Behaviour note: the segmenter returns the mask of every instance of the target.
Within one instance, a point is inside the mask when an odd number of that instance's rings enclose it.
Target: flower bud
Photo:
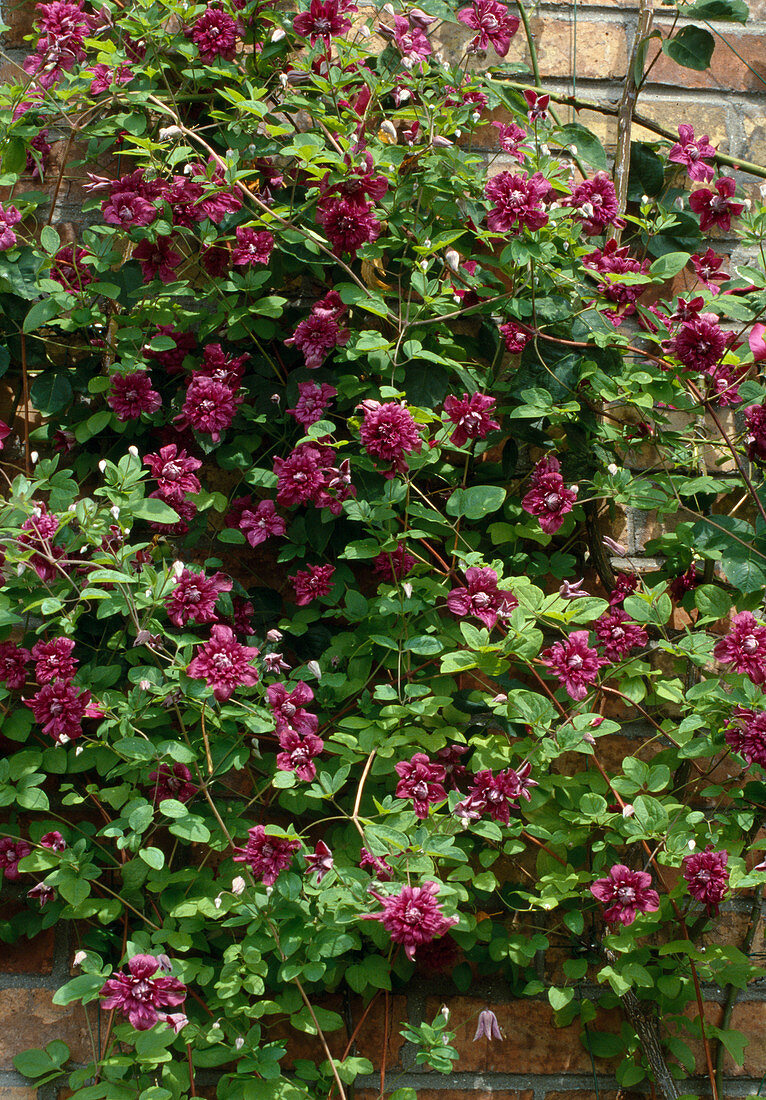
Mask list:
[[[74,956],[73,962],[73,966],[80,967],[87,957],[87,953],[83,950],[78,950]]]
[[[231,889],[235,896],[240,896],[244,891],[246,887],[245,879],[241,876],[236,876],[232,881]]]
[[[266,636],[266,640],[270,642],[279,642],[283,637],[283,633],[276,629],[272,629],[267,632]]]
[[[398,139],[397,131],[394,125],[390,120],[387,119],[380,123],[380,129],[395,143]]]
[[[173,561],[172,570],[175,577],[178,578],[183,574],[185,567],[184,563],[179,560]]]
[[[369,27],[365,24],[359,27],[359,31],[362,36],[369,39],[371,36],[371,32]]]
[[[628,803],[622,807],[622,814],[623,818],[628,818],[633,816],[635,812],[635,809],[633,805]]]
[[[110,508],[110,513],[115,520],[119,520],[120,510],[118,506],[115,505]]]
[[[307,667],[318,680],[321,680],[322,675],[322,671],[318,661],[312,660],[307,663]]]
[[[135,445],[131,445],[128,449],[128,453],[134,457],[138,457],[139,454],[138,449]]]
[[[284,29],[279,27],[274,30],[271,36],[270,42],[277,43],[284,39],[286,33]]]
[[[33,466],[38,463],[39,457],[39,453],[36,451],[32,451],[30,455],[30,460]]]
[[[107,467],[107,462],[103,459],[98,462],[98,468],[101,473],[104,473]]]
[[[450,269],[454,272],[459,271],[460,261],[460,257],[458,252],[453,249],[448,249],[445,254],[445,260]]]
[[[236,1050],[240,1050],[244,1045],[245,1041],[242,1036],[238,1036],[235,1041],[234,1045]]]
[[[406,597],[409,598],[412,596],[413,588],[411,583],[407,581],[402,583],[402,588],[404,592]]]
[[[183,136],[183,131],[176,125],[161,128],[158,135],[160,142],[168,141],[174,139],[179,138]]]

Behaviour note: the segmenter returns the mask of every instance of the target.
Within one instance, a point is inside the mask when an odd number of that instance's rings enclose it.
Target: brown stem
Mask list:
[[[639,9],[632,51],[630,56],[621,99],[617,112],[617,147],[614,166],[614,181],[620,217],[624,214],[627,202],[627,196],[630,156],[632,123],[639,92],[639,87],[635,71],[645,42],[651,29],[653,14],[650,0],[639,0]],[[613,235],[619,244],[621,232],[620,227],[615,227]]]
[[[192,1050],[191,1046],[188,1042],[186,1046],[188,1066],[189,1076],[189,1088],[191,1097],[196,1097],[197,1095],[195,1087],[195,1079],[192,1056]]]
[[[27,476],[31,475],[32,469],[29,436],[29,383],[27,365],[25,333],[21,332],[20,337],[22,376],[22,397],[24,409],[23,416],[23,429],[25,464],[25,469]]]

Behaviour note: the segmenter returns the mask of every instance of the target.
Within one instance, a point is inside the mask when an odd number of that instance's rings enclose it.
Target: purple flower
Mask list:
[[[648,642],[648,636],[646,630],[631,620],[627,613],[623,609],[614,608],[599,618],[594,625],[594,630],[604,649],[605,656],[609,662],[618,661],[627,655],[633,648],[646,646]]]
[[[266,834],[264,826],[256,826],[248,829],[248,840],[245,848],[235,848],[234,861],[246,863],[254,877],[268,886],[272,886],[280,873],[290,865],[294,853],[300,849],[300,842]]]
[[[203,362],[194,372],[193,377],[207,377],[225,385],[235,391],[239,388],[243,378],[246,364],[250,358],[247,353],[236,357],[225,352],[220,343],[206,345],[203,350]]]
[[[234,60],[240,27],[233,17],[221,9],[210,6],[185,33],[197,46],[202,60],[206,62],[213,62],[218,56],[229,61]]]
[[[32,846],[26,841],[22,839],[3,836],[0,840],[0,877],[4,877],[11,882],[19,878],[18,862],[32,852]]]
[[[154,1026],[162,1017],[158,1010],[183,1004],[186,996],[186,988],[177,978],[165,976],[154,977],[159,968],[159,960],[152,955],[138,954],[128,961],[128,973],[118,972],[104,984],[100,992],[103,999],[100,1007],[105,1010],[118,1009],[136,1030],[144,1031]]]
[[[719,255],[709,246],[704,254],[695,254],[691,256],[691,261],[695,269],[695,273],[700,282],[715,294],[719,291],[720,287],[716,285],[728,281],[729,277],[727,273],[720,270],[723,264],[723,257]]]
[[[383,905],[383,912],[376,914],[363,914],[361,919],[380,921],[390,935],[393,942],[403,945],[408,959],[413,960],[418,946],[443,936],[458,921],[457,917],[445,917],[436,899],[439,887],[433,882],[426,882],[420,887],[404,886],[399,894],[385,897],[371,890],[370,893]]]
[[[529,491],[522,500],[522,508],[530,514],[538,517],[541,529],[548,534],[553,534],[563,525],[565,515],[571,511],[578,492],[577,485],[567,489],[560,471],[560,464],[554,456],[547,456],[539,461],[532,474]]]
[[[626,596],[634,592],[638,588],[639,580],[637,574],[630,574],[620,573],[615,576],[615,586],[612,590],[609,596],[609,602],[612,607],[616,606],[623,602]]]
[[[56,895],[56,891],[52,886],[48,886],[44,883],[40,882],[29,890],[26,896],[30,899],[35,899],[39,900],[40,908],[44,908],[49,901],[55,900]]]
[[[550,98],[548,94],[541,95],[530,89],[526,89],[523,94],[527,104],[527,116],[531,124],[541,121],[545,121],[548,116],[548,109]]]
[[[185,450],[179,450],[175,444],[170,444],[160,448],[159,452],[145,455],[142,462],[149,467],[152,477],[156,479],[159,491],[163,498],[171,502],[181,498],[187,493],[198,493],[202,487],[194,472],[202,466],[201,460],[188,456]]]
[[[67,846],[67,842],[61,833],[56,829],[42,836],[39,843],[43,847],[56,852],[60,852],[66,850]]]
[[[581,587],[584,582],[584,577],[579,580],[572,582],[565,579],[559,589],[559,593],[562,598],[567,600],[590,596],[590,593]]]
[[[238,526],[251,546],[255,547],[271,537],[283,536],[286,532],[286,524],[284,518],[277,513],[274,502],[270,500],[262,500],[254,510],[246,508],[242,511]]]
[[[746,426],[745,442],[748,446],[748,457],[751,461],[755,460],[766,462],[766,404],[749,406],[744,411]]]
[[[258,264],[267,265],[275,243],[273,235],[266,231],[257,231],[253,228],[243,227],[237,227],[236,232],[237,243],[232,252],[232,263],[236,266],[252,266]]]
[[[381,225],[372,212],[372,206],[366,202],[361,203],[347,198],[324,197],[318,201],[316,209],[316,220],[324,229],[328,239],[336,255],[347,253],[353,258],[362,244],[374,242],[380,235]]]
[[[479,1013],[476,1031],[472,1041],[476,1042],[481,1038],[485,1038],[489,1041],[495,1039],[503,1041],[503,1036],[498,1023],[497,1017],[493,1011],[486,1009]]]
[[[486,51],[490,43],[500,57],[505,57],[508,52],[511,40],[518,30],[520,22],[518,17],[509,13],[508,8],[497,0],[473,0],[472,6],[459,10],[457,16],[458,20],[478,32],[469,45],[470,52]]]
[[[107,396],[108,403],[115,412],[120,421],[137,419],[144,413],[151,415],[161,407],[162,400],[159,394],[153,389],[150,375],[145,371],[135,371],[122,374],[113,374],[110,380],[110,390]]]
[[[31,658],[30,651],[10,641],[0,642],[0,681],[5,682],[9,690],[17,690],[23,687],[26,681],[27,665]]]
[[[133,227],[148,226],[157,219],[157,209],[151,201],[137,190],[126,190],[120,191],[112,191],[101,207],[104,220],[107,224],[129,229]]]
[[[176,270],[183,260],[183,255],[172,247],[176,239],[175,235],[160,235],[153,241],[146,239],[140,242],[133,251],[133,258],[140,262],[144,282],[147,283],[158,277],[164,285],[174,281]]]
[[[308,11],[300,13],[293,18],[293,28],[296,34],[309,38],[311,46],[321,37],[328,47],[331,38],[342,35],[351,28],[351,21],[346,17],[346,13],[357,11],[356,5],[345,0],[312,0]]]
[[[171,766],[167,764],[160,764],[156,770],[149,774],[148,778],[154,784],[151,794],[153,803],[156,805],[167,799],[174,799],[184,803],[190,800],[198,791],[198,787],[191,782],[191,774],[188,768],[180,763],[175,763]]]
[[[0,251],[4,251],[13,247],[17,241],[17,237],[12,227],[20,222],[22,217],[17,208],[13,205],[7,206],[0,205]]]
[[[489,229],[494,232],[518,234],[524,226],[531,230],[538,230],[548,223],[548,215],[543,208],[543,203],[549,199],[551,192],[550,183],[538,172],[531,177],[502,171],[487,182],[485,189],[486,197],[496,205],[487,215],[487,224]]]
[[[571,698],[579,701],[586,697],[588,688],[597,678],[599,668],[608,663],[607,659],[600,656],[595,649],[588,647],[588,631],[575,631],[566,639],[555,644],[541,653],[541,660],[559,680]]]
[[[504,338],[506,349],[513,354],[517,354],[522,352],[533,336],[519,325],[512,321],[509,321],[499,326],[499,330]]]
[[[478,772],[474,777],[472,786],[466,798],[455,807],[453,813],[465,823],[477,820],[485,814],[502,824],[509,825],[511,805],[517,803],[521,797],[528,801],[530,789],[538,785],[531,777],[531,765],[527,761],[517,770],[511,768],[495,773],[487,769]]]
[[[24,700],[25,705],[32,709],[35,720],[42,728],[43,732],[51,736],[56,743],[62,744],[81,736],[82,732],[81,724],[91,698],[90,692],[86,691],[78,694],[77,689],[69,682],[61,680],[46,684],[29,700]]]
[[[369,399],[362,402],[360,407],[364,410],[364,418],[360,430],[362,444],[369,455],[391,465],[391,469],[386,473],[386,477],[393,477],[395,472],[406,473],[409,468],[404,455],[421,451],[422,439],[412,415],[404,405],[398,402],[382,403]]]
[[[634,871],[623,865],[615,865],[608,871],[608,877],[596,881],[590,887],[591,894],[605,906],[604,919],[610,924],[620,923],[626,925],[632,924],[638,913],[655,912],[659,907],[659,895],[651,886],[651,876],[646,872]]]
[[[231,591],[232,581],[219,571],[209,577],[202,573],[195,573],[185,568],[177,577],[175,587],[164,603],[171,622],[180,627],[184,626],[191,622],[200,623],[217,621],[215,605],[220,593]]]
[[[709,136],[705,135],[695,141],[693,127],[688,124],[681,124],[678,128],[680,141],[672,146],[668,154],[668,159],[673,162],[684,165],[690,180],[708,182],[714,177],[714,168],[703,161],[707,158],[715,157],[716,149],[709,144]]]
[[[176,418],[182,425],[187,423],[198,432],[210,435],[213,442],[220,442],[221,434],[231,425],[242,398],[235,391],[225,384],[195,371],[188,386],[181,414]]]
[[[430,804],[446,801],[447,795],[443,783],[446,777],[445,767],[441,764],[432,762],[426,754],[418,752],[408,761],[401,761],[395,765],[395,771],[400,778],[396,788],[396,798],[412,798],[417,818],[424,819],[428,816]]]
[[[251,663],[258,654],[258,649],[241,645],[236,640],[233,632],[230,627],[217,624],[212,627],[210,640],[201,647],[187,669],[187,674],[194,678],[204,679],[213,689],[215,698],[219,701],[227,701],[238,686],[253,686],[258,680],[258,674]]]
[[[277,503],[288,507],[311,501],[315,503],[326,484],[323,453],[318,446],[310,444],[299,444],[286,459],[274,458],[274,470],[278,477]]]
[[[285,411],[292,416],[306,429],[311,425],[321,420],[324,412],[332,402],[338,391],[335,387],[326,383],[302,382],[298,384],[299,398],[295,407]]]
[[[340,326],[347,310],[336,291],[331,291],[325,297],[315,304],[308,318],[299,323],[293,336],[284,342],[289,346],[293,345],[304,354],[306,367],[310,369],[318,368],[332,349],[338,346],[345,346],[350,338],[350,331]]]
[[[499,590],[497,574],[492,568],[471,566],[465,572],[467,587],[454,588],[447,596],[447,606],[452,613],[461,617],[472,615],[481,620],[490,631],[496,624],[499,617],[507,615],[514,607],[518,606],[518,602],[511,592]]]
[[[382,551],[373,560],[374,571],[389,583],[393,583],[394,579],[402,579],[408,575],[417,562],[416,558],[406,550],[405,544],[400,542],[392,552]]]
[[[761,710],[757,711],[749,708],[737,707],[732,716],[731,723],[724,730],[725,740],[732,750],[744,757],[749,764],[755,763],[766,769],[766,711]]]
[[[495,121],[491,124],[498,129],[498,141],[500,148],[519,163],[524,161],[526,153],[521,151],[520,146],[527,136],[526,131],[515,123],[507,124]]]
[[[714,851],[712,845],[708,845],[705,851],[684,857],[683,861],[683,876],[688,885],[689,895],[704,904],[709,916],[717,915],[720,903],[728,890],[729,872],[727,868],[728,854],[726,850]]]
[[[422,61],[433,52],[431,45],[419,22],[400,15],[394,15],[394,29],[381,25],[379,30],[383,37],[391,38],[401,54],[406,67],[411,68],[418,67],[422,69]]]
[[[714,314],[700,314],[698,318],[682,323],[675,337],[671,342],[668,350],[680,360],[687,369],[700,372],[707,371],[717,363],[726,348],[727,335],[718,325]]]
[[[110,90],[114,84],[120,85],[129,83],[133,80],[134,74],[131,68],[123,65],[114,70],[105,64],[95,64],[93,68],[94,78],[90,86],[90,94],[95,96]]]
[[[716,643],[713,652],[714,657],[723,664],[731,664],[734,671],[747,674],[754,684],[763,684],[766,680],[766,627],[759,625],[751,612],[745,610],[734,616],[732,628],[727,636]]]
[[[314,697],[312,689],[304,681],[299,681],[291,692],[283,682],[267,686],[267,701],[274,717],[278,734],[289,730],[304,737],[316,733],[318,726],[318,718],[304,708]]]
[[[601,234],[609,226],[624,227],[625,223],[619,216],[619,208],[613,182],[605,172],[598,172],[593,178],[585,180],[576,187],[568,198],[563,201],[563,205],[572,207],[575,217],[582,222],[585,234],[589,236]]]
[[[490,418],[496,403],[496,398],[476,392],[471,395],[464,393],[462,399],[449,394],[444,401],[444,411],[451,422],[456,426],[450,438],[451,442],[457,447],[461,447],[470,439],[484,439],[490,431],[499,429],[500,423]]]
[[[736,183],[732,177],[721,177],[715,184],[715,192],[707,188],[701,188],[691,193],[689,200],[690,208],[700,216],[700,229],[704,232],[716,224],[724,232],[728,232],[731,227],[731,217],[741,215],[745,204],[731,201],[736,191]]]
[[[46,642],[36,642],[32,649],[31,658],[36,662],[35,671],[35,678],[40,685],[57,680],[71,680],[75,674],[76,669],[79,662],[73,655],[75,644],[73,638],[59,637]]]
[[[313,761],[322,751],[324,747],[324,743],[322,739],[312,733],[303,735],[292,729],[283,729],[279,734],[279,743],[282,751],[277,754],[276,761],[279,770],[292,771],[304,782],[308,782],[314,779],[316,774],[316,766]]]
[[[297,606],[306,606],[315,600],[330,593],[335,585],[331,580],[336,568],[331,565],[310,565],[307,570],[297,570],[295,575],[289,577],[294,587]]]
[[[318,885],[329,871],[333,869],[334,863],[332,854],[329,848],[323,840],[317,842],[314,853],[304,853],[304,858],[307,864],[308,873],[316,873],[316,883]]]
[[[375,878],[381,882],[387,882],[392,880],[394,876],[394,871],[387,862],[385,858],[375,856],[366,848],[362,847],[360,855],[360,868],[364,869],[371,868]]]

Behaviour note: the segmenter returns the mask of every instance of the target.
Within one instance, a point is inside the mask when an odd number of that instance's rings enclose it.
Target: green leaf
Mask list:
[[[699,18],[705,20],[713,20],[731,22],[746,23],[750,13],[748,6],[743,0],[696,0],[696,2],[684,8],[684,15]]]
[[[693,25],[684,27],[672,38],[664,41],[662,47],[663,52],[679,65],[698,71],[706,70],[709,66],[715,46],[715,40],[711,32]]]
[[[98,974],[83,974],[76,977],[57,990],[52,997],[52,1002],[57,1005],[67,1005],[78,999],[86,1004],[96,999],[106,979]]]
[[[639,142],[631,142],[631,147],[628,189],[630,198],[635,201],[640,201],[643,195],[654,196],[658,195],[664,184],[664,165],[660,158],[647,143]]]
[[[578,123],[569,123],[555,131],[555,139],[563,148],[572,145],[576,146],[578,157],[586,163],[599,170],[607,170],[607,154],[600,140],[589,130],[584,126]]]
[[[180,518],[177,512],[170,506],[157,498],[147,498],[132,507],[132,513],[135,518],[163,524],[176,524]]]
[[[30,396],[33,407],[43,414],[48,415],[58,413],[72,402],[73,392],[71,383],[66,374],[58,371],[45,371],[36,377],[30,388]]]
[[[653,262],[649,270],[651,275],[656,279],[664,281],[670,279],[681,271],[686,266],[690,259],[690,255],[685,252],[668,252],[663,255]]]
[[[722,589],[715,585],[705,584],[696,589],[694,596],[695,605],[703,617],[714,619],[719,619],[728,614],[732,604],[731,597]]]
[[[146,847],[139,850],[139,856],[147,865],[156,870],[162,870],[165,861],[163,852],[159,849],[155,847]]]
[[[25,317],[23,325],[23,332],[28,333],[34,331],[47,323],[61,312],[60,307],[54,298],[49,297],[40,300],[33,305]]]
[[[479,486],[455,490],[447,502],[446,513],[452,516],[462,516],[470,520],[478,520],[498,510],[502,505],[506,496],[506,490],[500,486],[492,485]]]
[[[551,987],[548,991],[548,999],[554,1011],[559,1011],[568,1005],[572,1000],[574,996],[574,989],[569,987],[563,988]]]
[[[50,1072],[56,1065],[46,1051],[39,1049],[29,1049],[13,1057],[13,1063],[17,1071],[25,1077],[32,1078],[42,1076]]]
[[[162,800],[159,805],[160,812],[165,816],[175,819],[179,819],[188,816],[190,812],[185,804],[178,800],[170,798]]]
[[[185,818],[173,822],[169,827],[169,831],[174,835],[180,838],[194,842],[205,843],[210,839],[210,832],[201,817],[189,813]]]
[[[25,141],[18,137],[13,137],[3,144],[0,156],[3,174],[18,175],[24,172],[27,158],[27,147]]]
[[[61,245],[60,239],[57,231],[51,225],[44,225],[40,234],[40,242],[44,251],[50,255],[55,254],[59,249]]]

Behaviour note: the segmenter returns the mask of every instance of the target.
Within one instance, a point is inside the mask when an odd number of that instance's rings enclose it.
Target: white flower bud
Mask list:
[[[143,690],[147,691],[151,689],[152,685],[150,680],[142,679],[139,683],[139,687]]]
[[[73,962],[73,966],[81,966],[87,957],[87,953],[83,950],[78,950],[74,956]]]
[[[244,1037],[240,1036],[236,1038],[234,1045],[236,1050],[241,1050],[245,1042]]]
[[[36,451],[32,451],[30,455],[30,460],[33,466],[38,463],[39,457],[39,453]]]
[[[696,847],[696,842],[693,838],[688,841],[688,847],[690,851],[693,851]]]
[[[176,578],[180,578],[185,568],[185,564],[179,560],[175,560],[172,566],[172,572]]]
[[[115,505],[110,508],[110,513],[115,520],[119,520],[120,510],[118,506]]]
[[[396,16],[395,15],[395,9],[391,3],[386,3],[383,7],[383,11],[392,17]]]
[[[173,125],[171,126],[161,128],[158,135],[160,142],[168,141],[174,139],[182,137],[183,131],[177,126]]]
[[[677,210],[683,211],[684,207],[684,201],[683,196],[678,196],[674,201],[674,205]]]
[[[503,693],[499,693],[490,701],[494,704],[501,705],[508,702],[508,698],[507,694]]]
[[[570,146],[570,149],[572,156],[576,157],[578,154],[578,147],[574,144]]]
[[[541,143],[540,147],[540,151],[545,155],[550,155],[550,147],[545,143]]]
[[[402,588],[407,598],[409,598],[412,596],[413,588],[411,583],[407,581],[402,583]]]
[[[380,129],[395,142],[398,140],[398,136],[396,128],[390,120],[386,119],[380,124]]]
[[[220,909],[222,904],[222,896],[220,893],[214,900],[214,905],[216,909]],[[213,1025],[216,1026],[221,1026],[219,1025]]]
[[[277,642],[281,640],[283,636],[282,632],[276,629],[272,629],[267,632],[266,636],[266,640],[272,642]]]
[[[760,185],[759,190],[760,195],[762,200],[766,201],[766,183]]]
[[[244,891],[246,887],[245,879],[241,876],[236,876],[232,882],[231,889],[235,896],[240,896]]]
[[[138,449],[135,445],[131,445],[128,449],[128,453],[134,457],[138,457],[139,453]]]
[[[283,28],[280,27],[275,29],[271,36],[270,42],[277,43],[285,38],[285,32]]]
[[[421,271],[425,273],[428,269],[429,265],[428,261],[424,259],[424,260],[419,261],[418,266],[420,267]]]
[[[635,812],[634,806],[631,804],[625,804],[622,808],[622,814],[623,818],[628,818],[633,816]]]
[[[450,1010],[446,1004],[442,1006],[440,1011],[446,1023],[448,1023],[450,1018]]]
[[[370,28],[366,25],[362,25],[359,29],[362,36],[368,39],[371,37],[371,33]]]
[[[103,459],[98,462],[98,467],[101,473],[104,473],[107,467],[107,462]]]
[[[321,680],[322,675],[322,671],[318,661],[312,660],[307,663],[307,667],[318,680]]]
[[[268,886],[265,888],[265,892],[268,898],[272,897],[273,891],[273,886]]]
[[[746,198],[744,199],[743,200],[743,204],[746,209],[749,210],[751,209],[752,203],[751,199],[747,198]]]
[[[610,463],[607,467],[609,473],[614,476],[618,474],[620,469],[618,465],[614,463]]]
[[[648,205],[650,203],[650,199],[648,195],[644,194],[643,194],[641,199],[641,203],[644,205]]]
[[[450,269],[454,272],[459,271],[460,261],[460,257],[458,252],[453,249],[449,249],[445,254],[445,260]]]

